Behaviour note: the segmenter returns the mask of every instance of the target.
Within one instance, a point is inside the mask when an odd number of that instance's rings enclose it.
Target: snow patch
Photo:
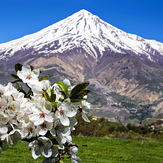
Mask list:
[[[107,49],[112,52],[121,53],[125,53],[125,51],[131,51],[135,54],[143,58],[145,57],[150,60],[154,61],[153,56],[157,54],[158,55],[163,56],[163,44],[159,42],[152,40],[147,40],[140,37],[136,35],[127,33],[109,24],[102,20],[98,17],[85,10],[82,10],[62,20],[36,33],[22,37],[22,38],[5,43],[0,44],[0,59],[7,57],[12,56],[18,51],[26,50],[31,48],[40,53],[48,54],[49,53],[59,53],[76,48],[83,48],[89,55],[93,57],[97,60],[98,58],[103,56],[104,51]],[[98,55],[97,50],[99,53]]]

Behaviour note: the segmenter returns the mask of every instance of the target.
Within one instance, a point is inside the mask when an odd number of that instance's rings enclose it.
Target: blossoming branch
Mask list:
[[[15,80],[13,82],[6,85],[0,85],[0,150],[2,151],[6,150],[11,146],[15,146],[19,140],[27,141],[32,152],[32,156],[35,160],[41,155],[45,157],[44,163],[51,163],[60,162],[63,154],[67,153],[73,163],[75,163],[82,160],[77,156],[78,150],[78,145],[73,144],[71,135],[71,131],[75,130],[75,126],[77,123],[76,115],[80,114],[85,121],[89,122],[87,115],[89,112],[91,107],[89,102],[87,102],[87,95],[91,91],[87,90],[89,83],[80,83],[76,85],[72,85],[68,79],[64,79],[63,81],[59,81],[53,84],[48,80],[50,76],[46,76],[39,78],[40,72],[38,69],[34,69],[31,65],[26,65],[16,64],[15,67],[16,74],[11,74]]]

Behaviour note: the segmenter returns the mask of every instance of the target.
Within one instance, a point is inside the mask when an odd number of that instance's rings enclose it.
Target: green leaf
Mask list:
[[[10,83],[14,83],[13,84],[18,82],[22,82],[22,80],[21,79],[15,80]]]
[[[72,97],[80,94],[85,90],[86,90],[89,84],[90,83],[80,83],[74,87],[71,92],[70,97]]]
[[[70,96],[75,96],[73,95],[79,94],[85,90],[86,90],[89,84],[90,83],[80,83],[74,87],[71,92]]]
[[[46,101],[50,101],[50,99],[49,94],[45,91],[47,90],[43,90],[43,95],[46,100]]]
[[[34,68],[32,65],[31,66],[30,64],[30,68],[33,72]]]
[[[90,92],[90,90],[86,90],[89,84],[90,83],[81,83],[77,85],[72,89],[70,96],[71,102],[79,102],[85,100],[85,98],[82,98]]]
[[[86,99],[82,97],[83,98],[79,98],[77,97],[73,99],[71,97],[71,102],[73,103],[82,101],[86,100]]]
[[[58,102],[51,102],[52,108],[53,106],[53,110],[54,112],[57,108]]]
[[[33,93],[31,89],[30,89],[27,94],[26,97],[26,98],[30,98],[31,96],[32,94],[33,96]]]
[[[53,76],[51,75],[47,75],[45,76],[40,78],[39,81],[46,80],[50,78],[51,77]]]
[[[64,82],[63,81],[59,81],[55,83],[58,84],[58,85],[61,89],[63,92],[65,97],[68,98],[69,96],[68,89]]]
[[[55,95],[54,87],[52,87],[52,88],[47,90],[43,90],[43,95],[46,100],[47,101],[51,102],[55,102],[56,98],[56,93]]]
[[[83,93],[82,91],[80,95],[84,96],[91,92],[90,90],[84,90]]]
[[[57,141],[56,137],[52,137],[54,138],[51,138],[51,140],[53,144],[53,147],[55,145],[59,145],[58,141]],[[61,162],[60,161],[60,163],[61,163]]]
[[[22,64],[17,63],[16,65],[15,63],[15,71],[18,72],[16,71],[21,71],[22,69]]]
[[[21,79],[15,74],[11,74],[12,77],[16,79]]]
[[[20,92],[24,93],[24,94],[26,98],[27,94],[23,89],[22,86],[17,83],[16,84],[16,89]]]
[[[51,91],[51,95],[50,100],[51,98],[50,102],[52,102],[56,100],[56,95],[54,91],[54,87],[52,87]]]

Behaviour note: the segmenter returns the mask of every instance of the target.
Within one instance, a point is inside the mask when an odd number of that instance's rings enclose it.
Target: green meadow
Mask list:
[[[117,163],[121,162],[127,163],[125,162],[132,163],[162,163],[163,161],[163,142],[161,141],[146,141],[132,140],[128,139],[128,140],[114,138],[84,137],[73,137],[73,142],[79,145],[89,145],[86,147],[79,147],[79,152],[78,156],[81,158],[83,163]],[[0,155],[0,163],[41,163],[43,159],[44,158],[40,158],[34,161],[31,155],[31,152],[28,147],[28,143],[20,141],[16,147],[11,147],[6,151],[1,152]],[[70,161],[66,158],[62,161],[65,163],[70,163]]]

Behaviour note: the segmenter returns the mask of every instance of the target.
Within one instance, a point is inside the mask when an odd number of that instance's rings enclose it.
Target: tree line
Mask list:
[[[79,123],[75,126],[75,130],[73,131],[73,135],[76,136],[98,137],[112,137],[126,139],[148,140],[163,140],[163,131],[156,128],[157,129],[152,128],[148,125],[139,125],[129,124],[125,125],[115,122],[111,122],[104,118],[100,118],[96,120],[93,120],[93,117],[90,116],[89,118],[91,122],[90,123],[83,121],[81,117],[79,115],[77,118]]]

